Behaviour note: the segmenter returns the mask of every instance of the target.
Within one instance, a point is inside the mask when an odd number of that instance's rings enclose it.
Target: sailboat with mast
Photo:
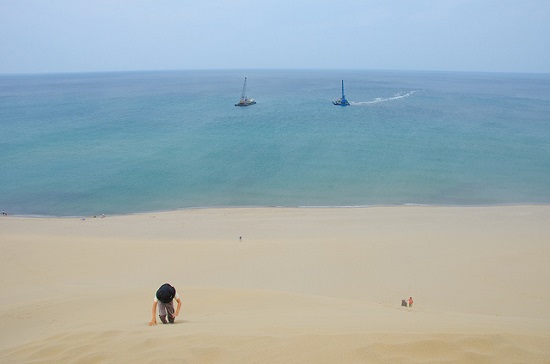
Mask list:
[[[334,106],[335,105],[344,106],[348,106],[350,105],[345,96],[344,89],[344,82],[342,79],[342,87],[341,85],[342,90],[342,94],[341,98],[333,101]]]
[[[238,103],[235,104],[235,106],[248,106],[256,104],[256,102],[254,99],[250,98],[247,97],[246,92],[247,81],[247,77],[245,77],[242,92],[241,97]]]

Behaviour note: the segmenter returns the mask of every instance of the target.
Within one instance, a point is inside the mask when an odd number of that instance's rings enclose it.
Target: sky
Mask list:
[[[550,0],[278,0],[192,0],[0,0],[0,74],[202,69],[343,69],[550,73]]]

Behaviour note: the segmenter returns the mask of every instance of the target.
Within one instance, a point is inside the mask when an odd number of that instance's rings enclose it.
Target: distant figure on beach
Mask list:
[[[3,210],[2,209],[2,214],[3,216],[7,216],[8,214]]]
[[[406,299],[402,299],[401,306],[407,307],[407,300]]]
[[[242,236],[239,236],[239,241],[242,241]]]
[[[156,317],[157,309],[158,305],[158,309],[159,317],[163,324],[174,323],[176,316],[178,316],[181,306],[181,301],[174,287],[168,283],[165,283],[157,290],[152,308],[152,318],[149,323],[149,327],[157,324]],[[177,307],[175,313],[173,303],[174,298],[177,302]]]
[[[411,306],[412,308],[413,302],[413,301],[412,297],[409,297],[408,303],[410,308]]]

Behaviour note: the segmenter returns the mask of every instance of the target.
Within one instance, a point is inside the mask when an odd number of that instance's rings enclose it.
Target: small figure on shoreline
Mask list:
[[[2,215],[4,216],[8,216],[8,214],[4,211],[6,210],[2,210]]]
[[[408,303],[410,308],[411,306],[412,308],[413,302],[413,301],[412,297],[409,297]]]
[[[149,326],[153,326],[157,324],[156,317],[157,309],[158,305],[158,309],[159,317],[163,324],[174,323],[175,319],[178,315],[181,307],[181,301],[174,287],[168,283],[165,283],[157,290],[152,308],[152,318],[150,322],[149,321]],[[175,311],[174,310],[173,302],[174,298],[177,302],[177,307]]]

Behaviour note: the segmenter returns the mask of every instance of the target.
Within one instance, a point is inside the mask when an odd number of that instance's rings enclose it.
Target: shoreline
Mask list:
[[[11,214],[8,210],[8,215],[3,217],[38,219],[71,219],[92,218],[111,217],[135,216],[155,214],[176,213],[182,211],[207,210],[238,210],[247,209],[251,210],[270,209],[313,209],[361,209],[384,208],[420,207],[429,208],[486,208],[529,207],[549,207],[550,203],[541,202],[539,203],[513,203],[491,204],[470,204],[466,205],[440,204],[425,204],[415,203],[393,204],[354,205],[309,205],[287,206],[283,205],[233,206],[215,206],[193,207],[188,207],[164,210],[157,210],[138,212],[132,212],[116,214],[106,214],[102,213],[85,215],[51,215],[29,214]]]

